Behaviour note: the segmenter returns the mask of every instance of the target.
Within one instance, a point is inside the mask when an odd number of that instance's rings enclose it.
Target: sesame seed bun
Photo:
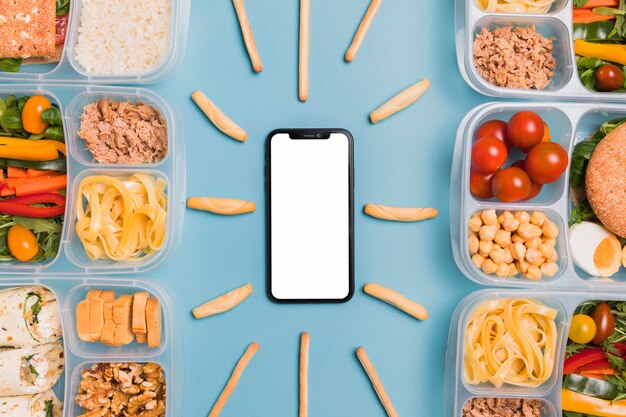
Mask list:
[[[618,236],[626,237],[626,122],[615,129],[599,142],[592,155],[587,168],[585,179],[585,188],[588,200],[595,213],[604,226]]]

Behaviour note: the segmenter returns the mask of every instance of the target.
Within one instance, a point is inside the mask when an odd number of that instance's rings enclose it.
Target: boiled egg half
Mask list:
[[[579,267],[588,273],[594,276],[605,277],[610,277],[618,271],[622,263],[622,248],[619,241],[614,234],[598,223],[588,222],[583,221],[582,223],[572,225],[569,230],[569,237],[570,247],[574,263]]]

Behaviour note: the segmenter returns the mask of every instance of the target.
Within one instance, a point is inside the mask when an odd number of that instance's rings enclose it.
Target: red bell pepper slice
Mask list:
[[[5,214],[25,217],[38,218],[46,218],[55,217],[65,214],[66,197],[55,193],[38,193],[29,195],[2,200],[0,200],[0,213]],[[53,206],[45,207],[32,207],[33,204],[44,204],[42,203],[54,204]]]
[[[606,375],[614,375],[615,371],[610,365],[609,361],[605,358],[606,359],[601,359],[582,366],[576,369],[575,373],[588,373]]]
[[[565,360],[563,370],[563,375],[571,374],[579,368],[583,366],[602,359],[606,359],[605,354],[603,350],[598,348],[588,348],[577,353],[571,356]]]

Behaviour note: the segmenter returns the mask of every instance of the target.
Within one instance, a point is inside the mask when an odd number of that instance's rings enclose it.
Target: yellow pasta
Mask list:
[[[505,383],[517,386],[532,387],[538,386],[550,378],[553,370],[557,339],[555,320],[557,314],[556,310],[535,301],[524,299],[495,299],[484,302],[474,309],[469,318],[465,336],[464,369],[466,382],[473,385],[488,382],[498,387]]]
[[[492,13],[494,12],[517,13],[531,13],[544,14],[549,12],[553,3],[557,0],[476,0],[479,8],[486,12]]]
[[[87,177],[80,182],[77,198],[77,215],[76,232],[81,241],[88,256],[93,260],[104,259],[131,262],[142,260],[153,252],[162,248],[166,238],[167,218],[167,196],[165,192],[167,185],[165,180],[148,175],[137,173],[128,178],[123,178],[100,175]]]

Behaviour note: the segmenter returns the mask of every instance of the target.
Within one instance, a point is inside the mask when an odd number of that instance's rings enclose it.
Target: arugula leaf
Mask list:
[[[29,218],[25,217],[13,216],[12,218],[14,222],[32,231],[36,234],[45,233],[60,233],[62,229],[62,225],[56,222],[49,219],[35,218]]]
[[[566,346],[566,357],[569,357],[587,348],[587,346],[585,345],[579,344],[572,342]]]
[[[45,403],[45,417],[53,417],[53,401],[51,400],[47,400]]]
[[[587,4],[589,0],[574,0],[574,8],[581,8],[583,7]]]
[[[33,365],[29,363],[29,368],[30,372],[36,376],[37,378],[39,375],[39,373],[38,372]]]
[[[626,359],[622,358],[620,352],[614,347],[612,343],[607,340],[605,340],[602,345],[603,349],[611,367],[617,371],[621,372],[626,370]]]
[[[68,13],[70,4],[70,0],[56,0],[56,15],[58,16],[62,16]]]
[[[0,59],[0,71],[5,72],[17,72],[21,69],[22,59],[16,58],[2,58],[4,59]]]
[[[33,292],[29,292],[27,296],[25,301],[29,301],[27,300],[32,297],[36,297],[37,301],[30,307],[34,323],[38,323],[38,314],[41,312],[42,308],[41,301],[42,303],[42,297],[37,294]]]
[[[610,7],[606,7],[602,6],[604,7],[596,7],[592,9],[592,12],[598,15],[607,16],[613,16],[622,15],[626,14],[626,11]]]
[[[580,223],[583,221],[599,221],[596,215],[587,200],[585,200],[577,205],[571,209],[569,219],[569,226]]]

